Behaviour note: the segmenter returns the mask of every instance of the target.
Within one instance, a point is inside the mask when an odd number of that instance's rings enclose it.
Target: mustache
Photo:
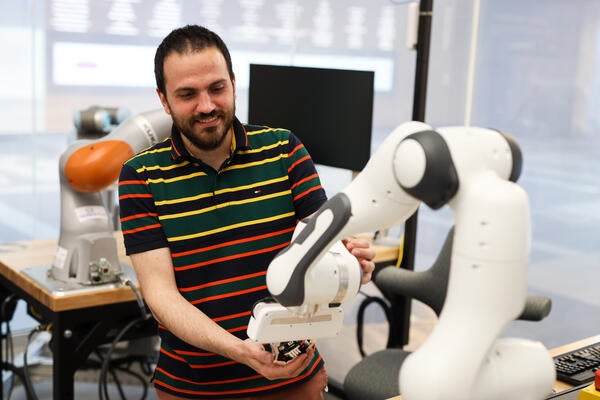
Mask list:
[[[192,117],[195,119],[203,119],[215,117],[221,115],[221,113],[216,110],[214,110],[209,113],[202,113],[196,114]]]

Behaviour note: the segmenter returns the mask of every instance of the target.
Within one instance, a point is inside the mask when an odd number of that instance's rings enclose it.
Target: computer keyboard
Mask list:
[[[595,371],[600,368],[600,341],[580,348],[570,352],[553,357],[554,363],[556,370],[558,380],[574,385],[578,385],[588,383],[594,381]]]

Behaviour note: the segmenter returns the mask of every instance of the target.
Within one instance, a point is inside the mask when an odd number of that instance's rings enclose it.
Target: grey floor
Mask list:
[[[75,386],[75,400],[99,400],[98,387],[97,383],[77,382]],[[159,400],[154,391],[149,390],[146,396],[142,397],[144,394],[142,387],[137,385],[128,385],[123,388],[126,398],[132,400],[136,399]],[[34,388],[36,395],[40,400],[47,399],[52,399],[52,385],[50,381],[41,381],[34,384]],[[10,399],[15,400],[34,400],[28,399],[22,386],[18,385],[14,389]],[[109,399],[121,399],[116,387],[111,385],[109,388]]]
[[[78,382],[75,387],[75,400],[96,400],[99,398],[97,384],[91,383],[86,383]],[[151,390],[148,392],[146,397],[142,397],[144,393],[142,389],[138,386],[127,386],[123,388],[127,399],[136,399],[159,400],[155,393]],[[44,381],[35,385],[36,394],[40,400],[52,398],[52,390],[51,383]],[[21,386],[16,387],[11,397],[12,400],[28,400]],[[110,387],[109,395],[110,399],[121,399],[118,393],[114,387]],[[324,400],[335,400],[340,398],[328,393],[325,393]]]
[[[130,382],[121,386],[121,391],[112,383],[107,386],[108,390],[108,397],[103,397],[107,400],[113,399],[126,400],[159,400],[150,383],[144,388],[143,385]],[[83,374],[78,374],[79,378],[76,382],[74,388],[74,400],[98,400],[100,397],[98,383],[94,381],[94,377],[98,376],[97,370]],[[33,384],[34,395],[40,400],[48,400],[52,399],[52,383],[49,377],[38,377]],[[4,387],[5,393],[4,400],[35,400],[27,397],[27,393],[20,381],[15,380],[9,397],[8,393],[8,388]],[[324,393],[324,400],[336,400],[342,398],[330,393]]]
[[[540,323],[516,322],[507,328],[505,335],[538,340],[549,348],[600,333],[600,292],[594,282],[600,279],[600,236],[598,232],[600,221],[600,165],[597,154],[600,138],[556,138],[531,138],[520,140],[526,164],[520,182],[530,196],[532,221],[531,263],[529,273],[529,292],[550,296],[553,302],[552,314]],[[60,207],[58,176],[58,158],[67,145],[67,135],[46,134],[42,135],[0,135],[0,219],[0,244],[39,238],[56,238],[58,234]],[[357,307],[361,299],[360,294],[354,302],[346,305],[345,328],[341,338],[320,340],[319,347],[326,360],[328,372],[334,382],[341,382],[350,367],[360,360],[355,333]],[[416,260],[416,270],[425,268],[432,262],[453,219],[448,209],[433,211],[422,206],[419,211],[419,224]],[[370,309],[366,317],[365,349],[370,352],[383,348],[388,338],[383,313],[376,309]],[[413,315],[411,335],[417,336],[409,346],[418,346],[435,323],[428,311],[417,306]],[[352,179],[349,173],[325,167],[318,167],[329,196],[342,189]],[[97,399],[97,383],[80,381],[76,387],[76,399]],[[12,326],[13,331],[28,331],[34,324],[20,304]],[[48,380],[35,383],[39,399],[50,399],[51,386]],[[128,398],[135,399],[140,397],[139,387],[131,386]],[[401,231],[400,227],[390,231],[391,241],[397,240]],[[387,132],[374,135],[374,148],[379,144]],[[12,398],[18,400],[25,399],[17,387]],[[364,291],[377,294],[375,287],[367,286]],[[148,399],[155,399],[151,390]]]

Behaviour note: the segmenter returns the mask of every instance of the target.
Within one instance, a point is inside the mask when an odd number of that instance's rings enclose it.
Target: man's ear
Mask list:
[[[156,93],[158,94],[159,98],[164,110],[167,114],[171,115],[170,108],[166,99],[166,96],[159,90],[161,89],[156,88]]]
[[[237,99],[236,85],[235,78],[235,74],[232,74],[232,78],[231,78],[233,89],[234,95],[234,99],[238,100]]]

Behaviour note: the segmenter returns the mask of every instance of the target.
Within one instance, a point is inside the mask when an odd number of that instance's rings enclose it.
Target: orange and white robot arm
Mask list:
[[[52,279],[89,285],[116,281],[121,271],[112,224],[102,199],[101,192],[112,184],[117,181],[122,164],[136,153],[169,136],[171,131],[172,120],[161,108],[130,117],[117,126],[111,133],[97,140],[79,140],[72,143],[61,156],[59,162],[59,171],[61,195],[61,209],[59,242],[49,274]]]

